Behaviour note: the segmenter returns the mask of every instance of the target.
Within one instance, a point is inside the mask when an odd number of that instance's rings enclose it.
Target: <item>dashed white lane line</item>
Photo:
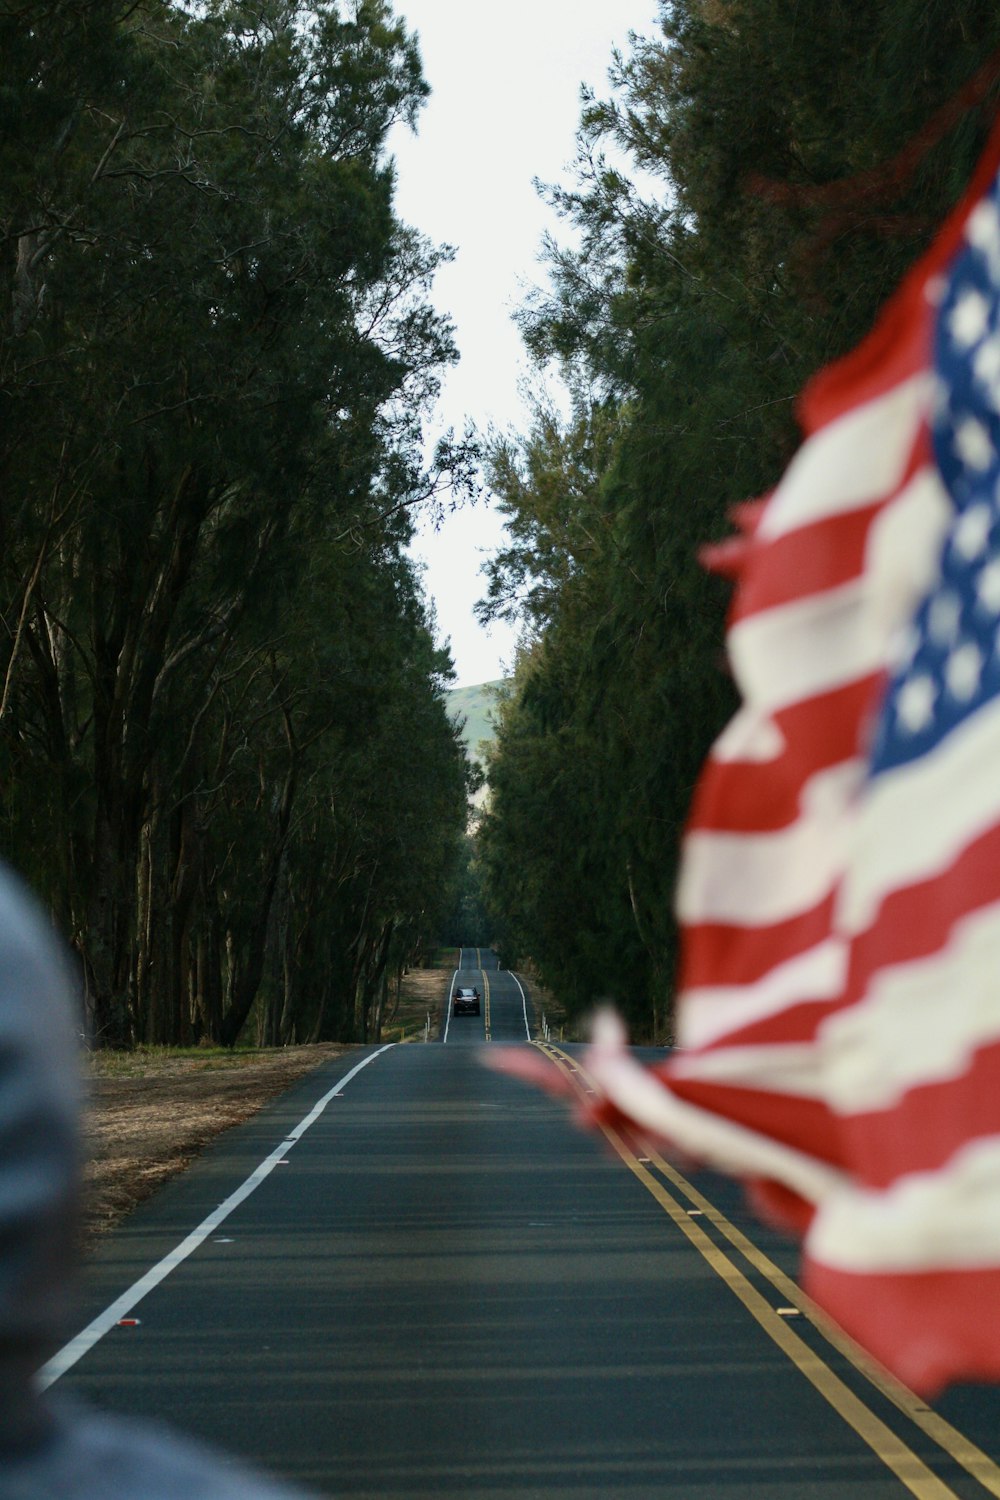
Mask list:
[[[338,1097],[359,1072],[394,1045],[389,1043],[365,1057],[346,1073],[342,1079],[318,1101],[303,1119],[228,1198],[215,1209],[183,1240],[52,1357],[36,1374],[36,1383],[39,1390],[47,1389],[74,1365],[108,1332],[133,1310],[139,1302],[202,1244],[237,1207],[254,1192],[277,1165],[281,1164],[290,1149],[321,1115],[331,1100]]]

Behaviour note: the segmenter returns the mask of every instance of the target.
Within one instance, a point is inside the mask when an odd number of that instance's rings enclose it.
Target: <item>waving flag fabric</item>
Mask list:
[[[608,1027],[597,1036],[589,1064],[611,1109],[632,1124],[746,1178],[766,1211],[805,1232],[805,1283],[816,1299],[904,1380],[927,1392],[957,1378],[1000,1378],[1000,200],[1000,137],[992,143],[969,194],[860,348],[814,380],[802,399],[804,443],[780,485],[756,512],[745,513],[728,647],[743,706],[713,750],[693,803],[678,899],[684,937],[678,1051],[660,1070],[640,1070]]]
[[[925,295],[935,305],[930,423],[933,463],[949,502],[935,555],[933,583],[893,645],[836,913],[836,930],[846,945],[847,967],[841,1007],[821,1026],[819,1048],[827,1099],[834,1111],[851,1182],[821,1204],[806,1242],[806,1280],[841,1323],[866,1331],[867,1342],[917,1384],[932,1388],[954,1378],[1000,1376],[1000,1184],[1000,191],[995,181],[973,209],[945,279],[932,278]]]

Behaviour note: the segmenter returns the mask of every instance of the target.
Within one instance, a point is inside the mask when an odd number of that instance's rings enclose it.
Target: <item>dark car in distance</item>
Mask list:
[[[455,991],[453,1001],[453,1014],[457,1016],[461,1014],[480,1014],[480,996],[477,988],[461,987]]]

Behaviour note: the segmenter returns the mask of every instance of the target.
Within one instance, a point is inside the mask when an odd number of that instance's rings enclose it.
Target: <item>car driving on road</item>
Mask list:
[[[455,991],[453,1001],[453,1015],[466,1014],[480,1015],[480,995],[477,988],[461,987]]]

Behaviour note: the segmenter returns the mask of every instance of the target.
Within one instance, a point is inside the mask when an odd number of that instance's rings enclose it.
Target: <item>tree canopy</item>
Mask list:
[[[462,444],[443,443],[429,473],[421,451],[421,417],[455,351],[451,327],[425,300],[433,270],[448,256],[397,219],[385,137],[396,120],[413,120],[427,92],[414,40],[383,0],[168,3],[164,0],[2,0],[0,4],[0,229],[3,305],[0,315],[0,817],[6,854],[48,899],[81,960],[93,1036],[102,1044],[238,1037],[252,1014],[268,1040],[377,1036],[387,977],[435,928],[434,891],[443,891],[464,839],[468,766],[444,703],[451,662],[437,647],[406,553],[412,511],[468,477]]]
[[[727,589],[698,565],[698,547],[726,533],[732,507],[774,485],[796,444],[795,397],[810,374],[855,343],[964,186],[996,109],[1000,17],[986,0],[902,0],[869,9],[822,0],[661,0],[658,28],[613,59],[607,99],[584,94],[573,178],[546,188],[568,231],[546,247],[547,285],[521,308],[522,335],[539,366],[557,365],[571,398],[565,412],[539,401],[527,428],[486,442],[485,475],[510,524],[509,542],[493,564],[483,613],[520,619],[525,647],[499,710],[488,813],[470,846],[466,802],[474,779],[444,701],[450,671],[405,552],[415,513],[476,482],[474,444],[448,438],[426,459],[421,422],[456,351],[451,325],[430,306],[427,287],[448,255],[397,218],[388,131],[416,117],[428,93],[414,36],[381,0],[0,0],[0,825],[5,853],[47,899],[79,958],[94,1039],[107,1045],[210,1037],[231,1044],[251,1026],[266,1040],[377,1036],[391,977],[429,940],[469,923],[500,943],[506,962],[529,958],[573,1013],[615,997],[641,1037],[668,1036],[676,941],[671,903],[680,838],[698,766],[733,705],[722,652]]]

